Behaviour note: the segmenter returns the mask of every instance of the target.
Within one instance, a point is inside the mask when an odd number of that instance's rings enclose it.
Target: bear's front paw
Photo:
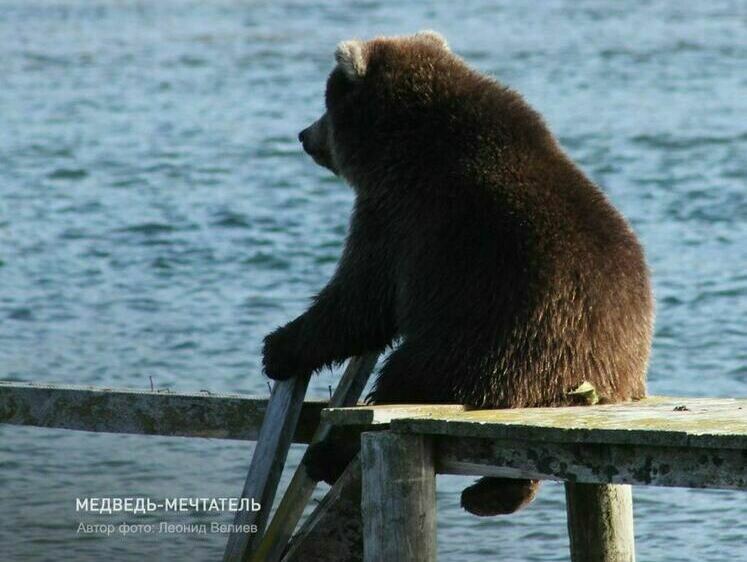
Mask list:
[[[284,328],[280,328],[264,338],[263,359],[263,366],[265,374],[270,378],[274,380],[284,380],[299,376],[310,374],[310,370],[303,365],[297,345],[292,338],[289,338]]]

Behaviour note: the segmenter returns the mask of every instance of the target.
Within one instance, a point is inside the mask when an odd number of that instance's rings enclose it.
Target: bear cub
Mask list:
[[[618,402],[643,398],[652,335],[653,299],[643,251],[629,225],[600,190],[565,154],[539,115],[517,93],[472,69],[451,51],[443,38],[432,31],[408,36],[345,41],[338,46],[326,89],[326,114],[298,135],[305,151],[319,164],[348,181],[356,196],[346,244],[335,273],[304,314],[265,337],[263,362],[266,374],[276,380],[303,376],[351,357],[397,345],[381,369],[370,397],[373,403],[461,403],[474,408],[506,408],[569,405],[569,392],[587,380],[607,402]],[[509,513],[529,503],[537,491],[538,481],[483,478],[462,493],[462,505],[477,516]],[[311,477],[333,481],[357,451],[357,442],[333,437],[309,449],[304,462]]]

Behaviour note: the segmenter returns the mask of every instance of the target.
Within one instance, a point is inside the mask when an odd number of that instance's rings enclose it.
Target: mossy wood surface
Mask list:
[[[337,423],[360,424],[362,420],[371,419],[371,424],[389,422],[393,431],[424,434],[508,439],[558,443],[589,443],[643,445],[649,446],[747,449],[747,399],[650,397],[640,401],[620,404],[550,408],[455,411],[459,406],[394,405],[327,410],[322,414],[325,419],[329,416]]]
[[[363,426],[389,425],[393,420],[416,418],[438,418],[461,414],[467,411],[466,406],[454,404],[437,405],[419,404],[401,404],[396,405],[374,405],[339,408],[327,408],[322,413],[322,419],[335,425],[358,426]]]
[[[256,440],[267,409],[268,397],[233,394],[195,393],[178,393],[174,392],[10,382],[0,382],[0,423],[97,432],[245,440]],[[327,401],[307,401],[303,405],[298,426],[293,439],[297,443],[309,443],[319,422],[321,410],[327,406]]]
[[[569,538],[572,562],[635,562],[635,548],[632,491],[631,486],[613,485],[597,485],[565,483]]]
[[[553,443],[447,436],[440,436],[436,438],[437,458],[438,473],[477,475],[516,478],[545,479],[594,484],[626,484],[702,488],[747,489],[747,449],[721,449],[690,447],[673,447],[587,443]]]

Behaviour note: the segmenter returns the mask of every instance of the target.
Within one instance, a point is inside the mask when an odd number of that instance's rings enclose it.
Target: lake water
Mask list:
[[[518,89],[544,115],[565,148],[628,217],[645,245],[655,284],[658,314],[649,388],[655,394],[746,396],[747,388],[747,2],[480,1],[440,3],[374,0],[358,3],[183,1],[133,2],[0,0],[0,379],[114,386],[159,388],[266,393],[268,385],[259,368],[262,336],[299,313],[330,275],[339,256],[352,201],[351,190],[303,155],[295,135],[322,111],[324,84],[338,40],[437,28],[472,65]],[[76,496],[223,497],[239,494],[252,451],[250,443],[108,435],[0,426],[0,560],[216,560],[227,538],[220,534],[107,536],[75,534],[79,522],[211,522],[216,515],[90,516],[75,512]],[[747,496],[735,492],[635,488],[636,537],[640,561],[747,561]],[[476,519],[458,509],[458,492],[471,478],[439,478],[439,549],[442,560],[566,561],[568,555],[562,485],[548,484],[531,508],[508,518]],[[339,375],[326,372],[312,380],[311,394],[324,397]],[[289,464],[294,468],[303,449],[294,447]]]

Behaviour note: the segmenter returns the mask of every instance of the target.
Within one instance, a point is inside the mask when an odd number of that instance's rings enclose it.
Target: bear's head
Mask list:
[[[465,94],[485,90],[476,86],[476,82],[483,83],[487,80],[470,69],[450,51],[445,38],[433,31],[423,31],[410,36],[382,37],[367,41],[351,40],[340,43],[335,53],[336,65],[328,79],[326,89],[326,113],[298,135],[304,149],[319,164],[344,177],[357,189],[365,189],[367,184],[381,184],[384,176],[397,177],[399,181],[416,172],[418,167],[435,164],[449,148],[450,137],[447,130],[456,120],[465,123],[460,113]]]

